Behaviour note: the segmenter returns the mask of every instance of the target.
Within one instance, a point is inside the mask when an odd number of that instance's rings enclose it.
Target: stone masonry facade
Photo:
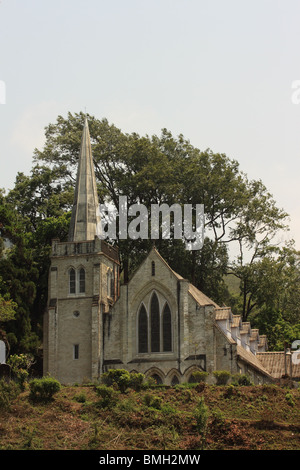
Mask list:
[[[118,249],[99,238],[99,216],[96,178],[94,171],[88,123],[86,118],[84,126],[80,151],[76,185],[68,241],[53,240],[48,288],[48,305],[44,317],[44,331],[43,348],[44,374],[49,374],[66,384],[101,379],[101,374],[112,368],[120,368],[141,373],[154,378],[157,382],[172,385],[193,380],[193,374],[197,371],[209,372],[209,381],[213,380],[213,371],[226,370],[233,374],[248,374],[254,383],[263,383],[273,380],[274,361],[278,361],[279,356],[267,352],[267,339],[247,322],[242,322],[239,316],[233,315],[229,307],[220,307],[179,274],[175,273],[154,246],[127,284],[120,285],[120,269]],[[280,375],[276,367],[276,378]]]

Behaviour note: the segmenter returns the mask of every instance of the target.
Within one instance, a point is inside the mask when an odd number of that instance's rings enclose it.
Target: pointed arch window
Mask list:
[[[85,271],[82,267],[79,272],[79,293],[85,293]]]
[[[110,285],[110,294],[111,298],[114,298],[115,286],[114,272],[112,271],[111,270]]]
[[[173,341],[172,334],[172,316],[169,304],[165,301],[161,310],[159,299],[157,294],[154,290],[150,298],[149,311],[144,303],[142,303],[137,313],[137,353],[153,353],[172,352],[173,348],[172,341]]]
[[[170,309],[168,303],[166,303],[163,312],[162,316],[163,330],[163,352],[167,352],[172,350],[172,346],[171,327],[171,314]]]
[[[138,352],[140,353],[144,353],[148,352],[148,319],[146,310],[144,304],[142,304],[142,305],[139,312],[138,323],[138,330],[139,334],[138,345]]]
[[[110,297],[110,291],[111,285],[110,278],[111,280],[110,276],[111,276],[109,269],[107,272],[107,296]]]
[[[76,273],[74,268],[71,268],[69,271],[69,293],[71,294],[75,294],[76,292]]]
[[[156,293],[153,293],[151,300],[150,313],[150,317],[151,339],[151,352],[159,352],[160,350],[160,321],[159,302]]]

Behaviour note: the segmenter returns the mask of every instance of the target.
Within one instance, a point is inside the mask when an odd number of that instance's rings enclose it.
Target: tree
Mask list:
[[[33,234],[24,232],[23,219],[6,201],[2,193],[0,194],[0,202],[1,238],[10,244],[5,253],[2,249],[2,256],[0,260],[0,271],[2,275],[1,289],[0,293],[8,303],[6,303],[6,310],[9,306],[9,317],[6,322],[5,328],[8,341],[13,352],[17,352],[28,351],[37,347],[37,335],[32,331],[31,324],[31,313],[30,309],[35,298],[36,290],[36,285],[38,281],[37,275],[37,271],[30,247],[30,241]],[[16,315],[12,317],[12,309]]]
[[[224,277],[226,273],[233,273],[240,281],[241,294],[235,302],[236,313],[241,313],[244,321],[269,302],[260,302],[261,277],[257,274],[265,258],[276,254],[276,237],[279,231],[287,230],[285,210],[280,209],[261,181],[249,181],[246,175],[241,172],[238,162],[229,158],[224,154],[214,153],[209,149],[203,151],[192,146],[190,142],[181,135],[174,137],[167,129],[163,129],[160,136],[140,136],[136,133],[126,134],[105,119],[99,120],[87,114],[91,139],[99,200],[110,203],[118,210],[120,196],[127,195],[128,205],[138,202],[149,208],[154,204],[204,204],[205,216],[205,240],[201,251],[187,251],[183,240],[159,239],[154,241],[159,251],[172,267],[220,304],[231,303]],[[56,123],[48,125],[45,130],[46,141],[42,150],[35,149],[33,167],[30,176],[18,173],[14,189],[5,197],[5,203],[14,213],[14,223],[9,223],[8,238],[13,242],[13,247],[3,265],[7,264],[7,281],[11,292],[20,294],[18,306],[26,299],[27,313],[22,315],[23,320],[28,314],[35,332],[40,332],[41,313],[46,305],[47,291],[47,277],[51,239],[55,237],[65,240],[67,236],[74,191],[82,130],[86,116],[82,113],[68,114],[67,118],[58,115]],[[122,275],[124,282],[128,282],[130,276],[148,253],[153,243],[149,235],[148,239],[123,239],[112,240],[119,248]],[[30,266],[33,292],[29,295],[30,286],[23,277],[25,265]],[[297,311],[296,295],[289,297],[289,310]],[[238,247],[237,255],[232,257],[233,247]],[[19,278],[19,287],[11,288]],[[150,228],[152,222],[149,214]]]
[[[247,315],[242,320],[250,320],[252,326],[259,328],[260,333],[267,333],[270,349],[282,349],[285,342],[291,342],[299,337],[300,329],[300,254],[294,247],[294,242],[288,242],[282,247],[271,247],[269,251],[265,251],[265,256],[246,266],[241,267],[236,273],[242,281],[242,291],[243,295],[239,297],[238,301],[235,307],[236,311],[243,311],[245,305]]]

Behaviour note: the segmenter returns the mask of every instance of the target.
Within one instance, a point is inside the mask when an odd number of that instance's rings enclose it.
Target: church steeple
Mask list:
[[[99,207],[99,203],[92,154],[89,129],[87,118],[86,118],[83,130],[79,160],[74,198],[69,235],[69,241],[82,241],[93,240],[100,225]]]

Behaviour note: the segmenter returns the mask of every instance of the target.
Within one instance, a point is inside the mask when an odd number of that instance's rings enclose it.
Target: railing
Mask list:
[[[52,240],[52,256],[66,256],[82,254],[97,253],[102,252],[117,261],[118,261],[118,248],[108,244],[108,243],[98,238],[96,238],[93,240],[78,242],[61,242],[57,239]]]

